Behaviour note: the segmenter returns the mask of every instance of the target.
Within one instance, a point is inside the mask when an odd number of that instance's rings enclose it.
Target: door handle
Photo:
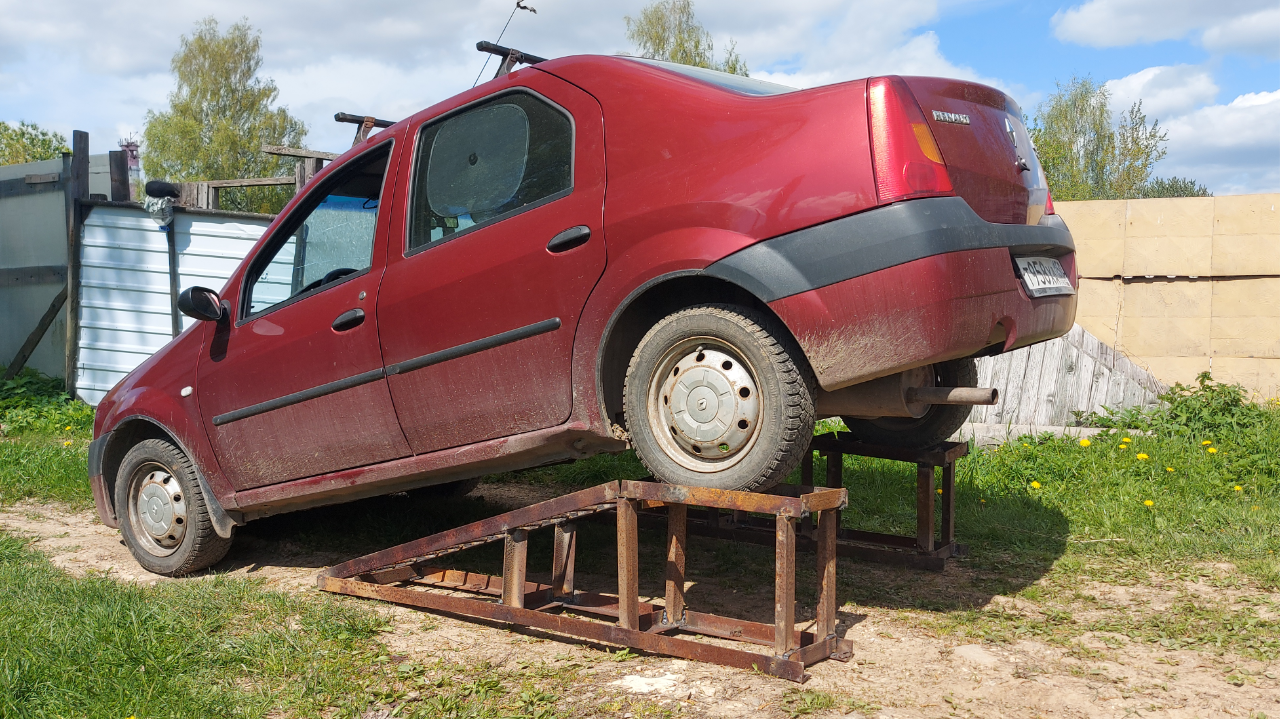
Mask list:
[[[584,225],[580,225],[565,230],[559,233],[550,240],[547,246],[547,250],[552,253],[558,253],[568,251],[585,243],[589,240],[591,233],[590,229]]]
[[[332,328],[338,332],[343,332],[354,328],[362,324],[365,318],[365,312],[359,308],[349,310],[341,314],[332,322]]]

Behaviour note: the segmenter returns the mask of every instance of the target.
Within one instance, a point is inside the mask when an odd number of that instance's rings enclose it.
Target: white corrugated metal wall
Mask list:
[[[170,296],[168,246],[165,232],[141,209],[129,207],[94,206],[84,224],[81,258],[81,289],[79,345],[76,385],[78,397],[94,405],[125,375],[172,339],[172,305]],[[174,219],[180,288],[201,285],[220,290],[268,225],[268,220],[179,212]],[[184,329],[195,321],[183,316]]]

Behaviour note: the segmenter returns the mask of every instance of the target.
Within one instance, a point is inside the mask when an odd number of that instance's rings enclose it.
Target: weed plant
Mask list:
[[[79,400],[71,400],[64,391],[62,380],[48,377],[28,368],[13,379],[0,384],[0,506],[27,499],[65,503],[77,510],[93,505],[87,475],[87,445],[92,433],[94,409]]]

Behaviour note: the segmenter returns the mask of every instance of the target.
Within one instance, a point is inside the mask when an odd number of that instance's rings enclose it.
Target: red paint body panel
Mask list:
[[[383,186],[383,201],[376,226],[371,268],[308,297],[262,313],[242,324],[238,321],[219,323],[200,358],[198,397],[205,427],[223,470],[239,490],[402,457],[411,452],[400,430],[385,379],[372,382],[226,424],[214,425],[214,417],[383,367],[374,305],[385,264],[386,236],[395,195],[394,153]],[[366,310],[366,320],[354,328],[339,333],[330,326],[340,314],[355,308]],[[241,274],[228,285],[226,301],[237,309]],[[266,246],[263,240],[242,266],[240,272]],[[263,236],[270,238],[274,227]]]
[[[422,453],[558,425],[568,418],[572,409],[571,366],[574,338],[581,309],[604,268],[606,255],[603,216],[605,185],[604,131],[599,104],[587,93],[555,77],[534,71],[510,86],[530,89],[566,109],[574,119],[575,133],[573,188],[569,195],[406,256],[406,203],[397,202],[389,252],[390,258],[378,302],[383,358],[388,365],[444,350],[543,321],[559,318],[560,329],[388,378],[399,419],[414,453]],[[590,228],[591,237],[584,245],[553,255],[546,244],[560,232],[580,225]],[[438,116],[427,112],[412,119],[397,186],[410,188],[413,163],[408,155],[419,128]]]
[[[1057,337],[1068,331],[1074,321],[1076,295],[1030,299],[1014,274],[1009,251],[1001,248],[938,254],[776,301],[769,305],[792,331],[805,352],[823,389],[832,390],[927,364],[969,356],[991,344],[992,329],[999,323],[1007,330],[1006,350]],[[1070,278],[1075,278],[1073,261],[1067,269]]]

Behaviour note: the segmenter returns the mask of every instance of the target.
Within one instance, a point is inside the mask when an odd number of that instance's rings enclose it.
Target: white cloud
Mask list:
[[[1217,194],[1233,194],[1245,192],[1280,192],[1280,90],[1240,95],[1229,103],[1206,106],[1163,123],[1169,135],[1168,156],[1155,168],[1158,175],[1191,176]]]
[[[1253,14],[1236,17],[1208,28],[1203,35],[1202,42],[1205,48],[1215,52],[1226,53],[1231,52],[1256,54],[1272,58],[1280,58],[1280,6],[1274,6]]]
[[[1210,73],[1202,67],[1189,65],[1151,67],[1119,79],[1105,82],[1112,95],[1112,110],[1118,113],[1126,111],[1134,102],[1142,101],[1144,111],[1149,118],[1160,119],[1184,113],[1214,100],[1219,90]]]
[[[1088,0],[1083,4],[1055,13],[1052,19],[1055,36],[1061,40],[1093,47],[1118,47],[1184,38],[1203,30],[1200,38],[1205,47],[1215,51],[1242,54],[1258,53],[1275,56],[1279,36],[1274,28],[1280,27],[1280,13],[1273,0],[1112,0]]]
[[[140,131],[147,109],[162,110],[171,86],[168,65],[181,37],[202,17],[214,14],[224,28],[244,16],[262,34],[263,74],[276,80],[281,102],[310,125],[308,144],[318,149],[340,150],[349,143],[354,128],[332,122],[334,111],[369,113],[395,120],[469,87],[485,58],[473,48],[477,39],[494,39],[511,12],[511,0],[453,3],[442,0],[385,0],[374,9],[355,10],[347,0],[280,0],[266,4],[253,0],[173,4],[160,13],[144,0],[43,0],[37,6],[23,0],[0,0],[0,119],[29,118],[67,134],[74,128],[90,130],[93,152],[112,147],[122,126]],[[716,46],[722,52],[732,37],[756,76],[801,88],[883,73],[942,75],[980,80],[1009,91],[1000,79],[984,77],[943,57],[936,34],[918,29],[938,17],[936,0],[900,0],[890,5],[874,0],[795,0],[786,4],[702,0],[696,9],[705,26],[715,29]],[[619,4],[574,0],[531,0],[538,14],[517,12],[502,43],[549,57],[583,53],[612,53],[630,48],[621,18],[637,15],[647,0],[628,0]],[[491,62],[482,80],[491,77],[497,65]]]

